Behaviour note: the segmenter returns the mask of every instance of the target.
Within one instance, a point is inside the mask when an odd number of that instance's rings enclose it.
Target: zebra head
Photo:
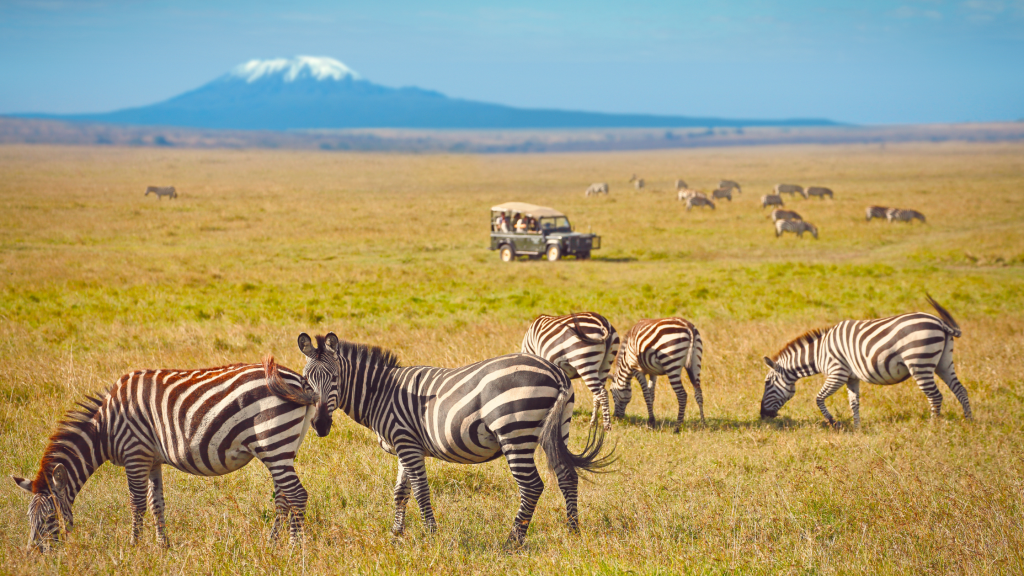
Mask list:
[[[70,494],[68,472],[63,464],[57,463],[49,474],[40,474],[41,478],[34,482],[23,478],[11,476],[18,486],[32,494],[28,510],[30,531],[28,544],[41,552],[49,551],[51,545],[58,541],[60,534],[60,527],[63,522],[65,532],[70,532],[73,527],[72,498]]]
[[[795,384],[797,377],[768,357],[764,357],[764,361],[769,368],[769,371],[765,378],[765,387],[760,409],[761,418],[771,419],[776,417],[781,407],[795,395]]]
[[[339,345],[338,337],[334,333],[330,333],[325,336],[317,335],[317,346],[313,347],[311,338],[303,332],[298,338],[299,349],[308,359],[303,371],[303,376],[312,388],[319,396],[312,424],[318,435],[323,438],[329,434],[333,420],[333,413],[338,406],[339,399],[338,384],[341,370],[337,352]]]

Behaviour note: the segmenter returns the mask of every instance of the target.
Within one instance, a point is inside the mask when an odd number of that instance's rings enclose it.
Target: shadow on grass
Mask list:
[[[614,257],[592,256],[592,260],[596,261],[618,263],[635,262],[639,260],[634,257]]]

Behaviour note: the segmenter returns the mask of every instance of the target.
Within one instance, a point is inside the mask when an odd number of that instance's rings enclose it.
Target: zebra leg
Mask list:
[[[854,422],[854,429],[860,429],[860,424],[859,406],[860,400],[860,380],[854,376],[851,376],[846,384],[848,392],[848,398]]]
[[[136,460],[125,464],[129,493],[129,507],[132,514],[132,522],[130,543],[134,546],[138,542],[143,525],[143,518],[146,511],[149,479],[152,468],[152,463],[148,458],[143,461]]]
[[[918,386],[921,390],[928,398],[930,406],[930,414],[933,419],[938,418],[941,414],[941,407],[943,399],[942,395],[937,386],[935,380],[935,371],[930,367],[907,366],[910,372]]]
[[[165,506],[163,494],[162,473],[162,464],[156,463],[150,472],[148,482],[148,503],[150,511],[154,516],[157,535],[157,541],[159,545],[166,548],[169,544],[165,532],[165,521],[164,512]]]
[[[952,359],[953,345],[953,339],[949,338],[946,348],[939,360],[935,373],[944,381],[963,407],[965,419],[972,420],[972,413],[967,391],[960,382],[957,377]]]
[[[671,386],[677,397],[678,403],[678,407],[677,422],[674,428],[674,432],[679,432],[684,422],[686,405],[688,396],[681,379],[681,374],[669,375],[669,381]],[[653,376],[652,378],[652,389],[653,387]]]
[[[392,529],[392,533],[397,536],[401,535],[404,531],[404,526],[407,503],[411,492],[411,488],[409,476],[401,461],[399,461],[396,484],[394,490],[395,513],[394,522]]]
[[[402,446],[396,445],[395,448],[400,460],[401,465],[408,476],[412,489],[412,495],[416,500],[421,512],[425,528],[429,533],[437,532],[437,524],[434,516],[430,499],[430,491],[427,479],[422,448],[415,446]]]
[[[593,399],[593,413],[590,425],[595,427],[598,423],[600,413],[602,425],[605,431],[610,431],[611,427],[611,416],[607,391],[604,386],[604,381],[596,377],[596,375],[593,375],[583,380],[592,393]]]
[[[830,425],[835,426],[837,422],[827,409],[824,401],[847,383],[850,377],[845,373],[831,373],[827,375],[825,383],[817,395],[816,402],[819,409]]]
[[[649,383],[644,373],[637,371],[636,377],[641,387],[648,412],[648,426],[654,429],[656,422],[654,412],[654,408],[655,386],[657,377],[652,375]]]
[[[529,449],[522,444],[517,444],[506,438],[502,443],[502,448],[514,479],[519,487],[520,497],[520,506],[515,517],[512,529],[506,542],[506,546],[519,546],[523,544],[538,501],[544,487],[543,482],[537,470],[534,459],[535,445]]]
[[[276,542],[279,537],[281,529],[288,524],[289,514],[289,506],[287,500],[284,496],[282,491],[277,487],[275,482],[274,493],[275,519],[268,539],[271,543]]]
[[[294,469],[294,454],[288,455],[282,459],[278,459],[283,455],[276,455],[272,461],[262,461],[263,453],[258,451],[257,455],[268,469],[272,477],[275,489],[275,508],[277,516],[270,538],[275,538],[277,534],[278,522],[283,522],[282,513],[282,499],[287,511],[287,516],[289,527],[289,541],[292,546],[301,543],[304,529],[304,516],[308,495]]]
[[[557,475],[559,487],[566,504],[567,524],[569,531],[574,534],[579,534],[579,519],[577,503],[578,489],[578,474],[573,466],[568,466],[558,471]]]

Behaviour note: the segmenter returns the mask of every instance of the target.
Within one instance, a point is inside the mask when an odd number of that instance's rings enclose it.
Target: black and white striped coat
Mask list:
[[[606,318],[599,314],[591,312],[583,312],[562,316],[541,315],[535,319],[525,334],[520,351],[542,357],[561,368],[570,379],[581,378],[593,395],[593,413],[591,425],[597,425],[599,412],[604,430],[610,430],[611,423],[609,406],[605,384],[620,345],[619,334]]]
[[[50,439],[35,480],[15,478],[17,484],[34,495],[30,504],[30,542],[44,550],[59,535],[58,515],[69,532],[73,523],[72,504],[88,478],[106,461],[126,468],[132,523],[132,542],[138,541],[147,504],[155,517],[158,542],[166,546],[161,468],[164,463],[186,473],[203,476],[218,476],[238,470],[257,457],[267,467],[273,479],[277,517],[271,535],[274,539],[283,525],[289,522],[292,542],[301,537],[307,494],[295,472],[294,459],[313,417],[317,394],[305,386],[301,376],[276,364],[269,356],[262,364],[238,364],[216,368],[189,370],[143,370],[124,375],[105,394],[88,397],[79,404],[80,410],[68,414]]]
[[[889,222],[910,222],[915,219],[919,219],[922,223],[926,223],[925,216],[921,213],[914,210],[893,208],[889,208],[886,212],[886,217]]]
[[[874,218],[883,219],[887,219],[887,213],[889,209],[888,207],[878,206],[868,206],[865,211],[866,221],[870,221]]]
[[[339,408],[356,422],[374,431],[383,450],[399,458],[395,497],[394,534],[404,532],[405,508],[411,492],[418,504],[427,530],[436,530],[424,460],[427,456],[459,464],[483,463],[504,456],[519,487],[521,503],[509,538],[510,543],[522,543],[543,487],[533,456],[539,444],[544,450],[565,499],[570,531],[578,531],[577,490],[578,470],[595,471],[609,461],[596,458],[603,442],[603,433],[592,434],[582,454],[572,454],[567,448],[574,398],[571,383],[560,368],[540,357],[524,354],[512,354],[452,369],[420,366],[400,367],[396,355],[384,349],[341,341],[333,333],[319,338],[315,350],[301,346],[309,361],[304,372],[308,379],[317,369],[336,375],[335,386],[339,393]]]
[[[631,399],[633,377],[640,384],[647,407],[649,425],[654,427],[655,421],[653,407],[656,378],[666,374],[678,400],[677,431],[684,421],[687,394],[682,384],[682,371],[685,369],[692,385],[700,413],[701,422],[704,423],[703,400],[700,379],[703,345],[699,332],[691,322],[681,318],[642,319],[629,330],[618,358],[611,386],[612,395],[615,405],[615,415],[620,418],[625,416],[625,409]]]
[[[762,196],[761,200],[762,204],[762,208],[769,206],[785,206],[780,194],[770,194]]]
[[[816,196],[823,199],[826,195],[830,198],[834,198],[833,192],[830,188],[824,187],[815,186],[811,186],[806,189],[806,197]]]
[[[815,225],[801,220],[791,220],[781,219],[775,221],[776,235],[777,238],[785,232],[792,232],[802,239],[803,232],[810,232],[816,240],[818,237],[818,230]]]
[[[946,310],[929,297],[929,301],[938,313],[939,317],[924,313],[913,313],[875,320],[845,321],[826,329],[809,331],[790,342],[772,358],[763,358],[769,368],[761,405],[761,418],[775,418],[780,408],[795,394],[797,380],[819,373],[825,374],[825,383],[816,397],[817,406],[829,423],[834,424],[835,420],[825,407],[825,399],[846,385],[855,428],[860,426],[859,403],[861,381],[882,385],[897,384],[912,376],[919,387],[929,399],[932,417],[939,417],[943,397],[936,386],[935,375],[942,379],[961,403],[966,418],[972,418],[967,392],[957,378],[953,362],[953,338],[961,336],[961,329]]]
[[[782,209],[775,209],[771,212],[770,216],[774,223],[780,220],[802,220],[802,216],[795,211],[786,210]]]

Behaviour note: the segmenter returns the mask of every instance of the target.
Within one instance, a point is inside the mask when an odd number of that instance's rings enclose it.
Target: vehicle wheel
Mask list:
[[[586,252],[581,252],[577,254],[577,259],[580,260],[589,260],[592,254],[588,251],[584,251]]]
[[[499,252],[501,260],[504,262],[511,262],[515,260],[515,251],[513,247],[506,244],[501,247]]]
[[[561,257],[561,250],[560,246],[556,245],[552,245],[547,248],[546,255],[548,260],[553,262],[559,260]]]

